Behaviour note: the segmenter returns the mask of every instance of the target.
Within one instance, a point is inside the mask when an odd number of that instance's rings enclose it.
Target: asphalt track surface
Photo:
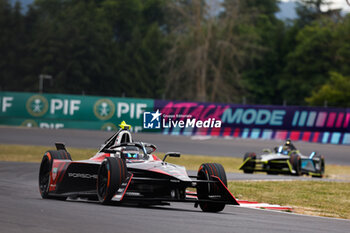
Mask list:
[[[35,233],[66,232],[82,232],[86,233],[93,232],[134,233],[138,232],[147,233],[177,233],[181,232],[192,233],[218,233],[239,232],[262,233],[299,232],[308,233],[315,232],[319,233],[326,232],[348,232],[350,228],[350,221],[346,220],[307,216],[271,211],[251,209],[241,207],[227,206],[222,213],[205,213],[198,209],[194,208],[192,204],[175,203],[168,206],[149,207],[149,208],[133,206],[104,206],[94,202],[90,202],[71,200],[66,201],[46,200],[41,199],[37,183],[39,164],[35,163],[22,163],[0,162],[0,232],[31,232]]]
[[[213,138],[209,139],[197,137],[176,136],[157,134],[151,134],[139,133],[134,135],[134,140],[148,142],[156,145],[159,152],[177,151],[186,154],[208,155],[229,156],[242,158],[245,152],[254,152],[259,153],[265,148],[273,148],[278,145],[284,143],[280,141],[266,140],[240,139],[234,138],[225,139],[223,138]],[[55,142],[64,142],[67,147],[90,148],[98,148],[113,132],[63,129],[56,130],[33,128],[0,127],[0,144],[21,144],[34,145],[53,146]],[[312,151],[316,151],[325,156],[326,162],[330,164],[350,165],[350,146],[342,145],[336,145],[302,142],[294,142],[295,146],[304,154],[308,156]]]

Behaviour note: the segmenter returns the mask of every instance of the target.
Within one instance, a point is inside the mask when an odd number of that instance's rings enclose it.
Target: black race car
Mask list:
[[[98,200],[101,204],[116,203],[135,203],[145,205],[167,204],[171,202],[192,202],[206,212],[218,212],[223,210],[226,204],[240,205],[227,188],[226,174],[222,165],[215,163],[206,163],[201,165],[196,176],[188,176],[184,167],[165,162],[166,157],[180,157],[180,153],[174,152],[167,153],[162,160],[152,154],[156,149],[156,145],[140,142],[134,142],[129,130],[130,126],[122,122],[121,129],[110,137],[100,149],[97,154],[88,160],[72,161],[71,157],[63,143],[56,143],[56,151],[46,151],[42,160],[39,173],[39,188],[42,198],[64,200],[68,198],[86,198],[90,200]],[[188,190],[188,188],[195,188],[196,192]]]
[[[316,152],[312,152],[308,157],[300,153],[289,138],[283,146],[275,147],[273,151],[269,149],[264,149],[262,155],[258,155],[252,152],[246,153],[243,158],[243,162],[239,169],[243,170],[245,174],[246,173],[261,172],[265,172],[268,174],[289,174],[298,176],[303,175],[310,175],[314,177],[322,178],[324,176],[325,168],[325,161],[324,156],[320,155]]]

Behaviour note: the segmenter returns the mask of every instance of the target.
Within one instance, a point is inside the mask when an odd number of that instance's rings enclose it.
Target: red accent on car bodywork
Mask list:
[[[55,191],[56,189],[56,185],[62,181],[65,174],[68,166],[71,162],[70,160],[55,160],[54,158],[52,168],[50,174],[50,178],[49,191]],[[54,180],[53,178],[53,169],[56,168],[57,168],[56,176]]]
[[[239,200],[238,202],[241,204],[257,204],[260,202],[251,201]]]
[[[213,176],[211,177],[214,177],[220,181],[223,187],[227,190],[228,194],[232,195],[231,196],[234,200],[236,205],[239,205],[239,203],[234,196],[228,189],[226,186],[219,177],[211,175]]]
[[[161,161],[161,159],[160,159],[156,156],[152,154],[153,159],[156,161]]]
[[[101,162],[107,157],[110,157],[110,154],[108,153],[103,153],[96,155],[93,157],[88,160],[91,160]]]
[[[133,174],[131,174],[131,176],[126,187],[120,200],[121,201],[122,201],[125,194],[130,184],[133,177]]]

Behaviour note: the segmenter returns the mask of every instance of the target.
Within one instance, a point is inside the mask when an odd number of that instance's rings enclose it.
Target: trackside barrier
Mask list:
[[[202,135],[246,138],[259,139],[257,138],[283,140],[288,139],[312,142],[339,144],[350,144],[350,109],[340,108],[299,107],[293,106],[288,107],[282,106],[246,105],[190,102],[167,101],[156,100],[154,105],[155,109],[159,109],[165,117],[179,120],[188,117],[204,120],[219,120],[223,123],[220,128],[185,128],[175,127],[162,129],[163,134]],[[164,120],[169,123],[169,119]]]
[[[62,128],[69,128],[103,130],[117,130],[117,124],[123,120],[133,125],[132,130],[149,132],[153,130],[144,129],[144,112],[154,112],[158,110],[161,114],[162,126],[160,130],[163,134],[184,135],[204,135],[229,137],[273,139],[283,140],[288,139],[322,143],[343,144],[350,144],[350,109],[340,108],[324,108],[312,107],[247,105],[189,102],[155,100],[151,99],[122,98],[91,96],[13,92],[0,92],[0,125],[8,125],[57,129]],[[172,122],[188,119],[202,120],[208,127],[197,127],[192,120],[192,127],[180,127]],[[220,127],[212,127],[215,121],[221,121]]]
[[[65,128],[92,129],[99,130],[113,130],[117,129],[117,124],[124,120],[135,127],[131,128],[135,131],[142,131],[142,118],[143,112],[153,110],[154,101],[151,99],[122,98],[73,95],[51,94],[23,93],[21,92],[0,92],[0,124],[5,125],[11,125],[46,128],[54,128],[52,129]]]

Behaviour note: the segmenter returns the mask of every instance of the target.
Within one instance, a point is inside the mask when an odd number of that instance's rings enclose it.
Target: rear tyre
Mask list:
[[[52,164],[51,156],[49,157],[46,152],[42,159],[39,172],[39,190],[42,197],[44,199],[48,198],[49,186],[49,184],[51,176],[50,176]]]
[[[321,175],[317,176],[313,176],[315,177],[322,178],[325,172],[325,160],[323,155],[317,155],[314,157],[319,159],[317,166],[316,164],[316,170],[317,168],[316,172]]]
[[[297,153],[293,152],[292,152],[289,159],[290,163],[291,164],[293,169],[296,173],[295,173],[292,175],[299,176],[301,175],[301,158]]]
[[[60,197],[50,196],[49,193],[49,188],[51,177],[51,175],[53,160],[72,160],[70,155],[67,151],[63,150],[53,151],[50,150],[46,152],[45,153],[42,159],[39,171],[39,190],[41,195],[43,199],[47,199],[49,198],[51,199],[64,200],[68,197]]]
[[[98,172],[97,187],[97,191],[99,202],[103,204],[109,204],[111,200],[127,176],[127,169],[125,161],[120,158],[111,157],[107,157],[101,164]]]
[[[214,179],[210,176],[217,176],[227,187],[227,180],[225,171],[222,165],[217,163],[206,163],[201,165],[198,171],[197,176],[199,180],[212,180]],[[210,199],[214,199],[209,197],[210,196],[221,195],[221,193],[219,187],[214,183],[210,183],[206,184],[199,184],[197,187],[197,192],[198,198],[199,200]],[[219,203],[205,202],[201,202],[199,205],[203,212],[218,212],[222,211],[225,207],[225,204]]]
[[[255,166],[256,165],[255,161],[251,161],[256,159],[256,154],[252,152],[249,152],[244,155],[243,161],[246,161],[246,159],[250,158],[249,162],[248,160],[243,169],[244,174],[245,173],[252,174],[254,172]]]

